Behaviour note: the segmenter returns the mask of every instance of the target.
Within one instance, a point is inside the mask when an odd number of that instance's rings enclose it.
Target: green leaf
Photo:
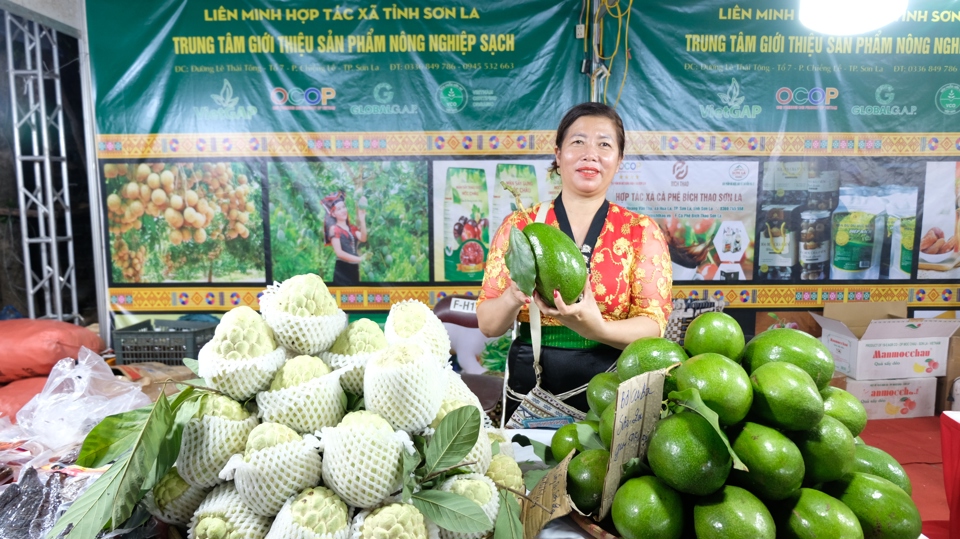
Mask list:
[[[584,449],[584,450],[593,449],[606,449],[603,444],[599,435],[590,425],[582,423],[577,423],[576,428],[579,440]]]
[[[450,531],[464,533],[475,533],[489,531],[493,524],[478,504],[463,496],[454,493],[435,490],[424,490],[412,495],[412,504],[427,518],[441,527]]]
[[[140,498],[145,479],[153,472],[161,446],[174,421],[174,416],[166,397],[162,392],[135,438],[130,451],[120,458],[73,503],[49,533],[47,537],[57,537],[66,532],[65,539],[88,539],[94,537],[110,523],[118,525],[128,519]]]
[[[516,443],[522,447],[532,446],[534,452],[547,466],[552,467],[556,466],[559,463],[553,455],[550,446],[547,445],[535,440],[532,440],[523,435],[515,434],[510,441]]]
[[[480,431],[481,419],[479,410],[473,406],[464,406],[448,413],[440,422],[433,437],[426,443],[425,452],[425,471],[426,477],[433,473],[458,464],[463,460],[477,442]]]
[[[176,462],[181,447],[182,431],[186,424],[197,415],[200,409],[204,393],[198,392],[193,388],[189,388],[177,395],[171,407],[174,417],[173,424],[167,432],[162,445],[160,446],[154,472],[144,483],[142,490],[144,494],[157,484]]]
[[[503,490],[498,490],[500,498],[500,505],[495,524],[494,539],[523,539],[523,528],[519,518],[520,514],[520,506],[514,495],[507,491]]]
[[[461,204],[462,200],[460,195],[457,189],[455,188],[451,188],[452,194],[452,199],[454,204]]]
[[[190,369],[198,377],[200,377],[199,370],[199,364],[198,360],[190,358],[184,358],[183,361],[184,365]]]
[[[491,445],[491,456],[495,456],[499,454],[500,452],[500,443],[498,442],[492,442]]]
[[[533,293],[536,277],[536,271],[535,260],[530,242],[526,235],[513,225],[510,230],[509,244],[505,254],[505,262],[510,273],[510,277],[517,285],[521,292],[529,296]]]
[[[86,467],[95,468],[103,466],[115,460],[121,455],[130,451],[152,410],[152,407],[144,407],[113,415],[107,416],[87,434],[77,459],[77,465]]]
[[[549,467],[548,469],[536,470],[531,470],[525,473],[523,477],[524,485],[528,491],[532,491],[536,486],[551,470]]]
[[[728,438],[720,427],[718,415],[703,402],[698,390],[694,387],[683,391],[673,391],[667,396],[671,401],[675,401],[677,405],[687,408],[699,414],[707,420],[720,437],[727,448],[733,460],[733,467],[738,470],[748,471],[747,467],[739,458],[730,445]]]

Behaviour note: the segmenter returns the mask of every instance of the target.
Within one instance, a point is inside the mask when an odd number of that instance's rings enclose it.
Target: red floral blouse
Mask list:
[[[605,320],[618,320],[645,315],[658,323],[662,337],[672,308],[671,294],[672,280],[672,269],[666,242],[657,224],[647,216],[635,213],[610,202],[604,226],[593,250],[591,260],[590,279],[599,308]],[[521,230],[536,217],[540,204],[528,209],[529,222],[518,210],[507,217],[496,232],[490,247],[478,302],[499,297],[510,284],[509,272],[504,261],[505,252],[509,244],[509,231],[514,224]],[[544,223],[559,228],[552,201]],[[529,311],[525,305],[518,316],[520,322],[529,322]],[[556,319],[544,316],[540,322],[544,325],[561,325]]]

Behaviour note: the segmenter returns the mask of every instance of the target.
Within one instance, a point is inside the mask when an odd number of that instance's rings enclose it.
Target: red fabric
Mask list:
[[[0,383],[6,383],[26,378],[48,375],[54,364],[65,357],[77,358],[80,346],[84,346],[95,352],[100,352],[106,347],[98,335],[85,328],[68,323],[48,320],[18,319],[12,320],[0,321],[0,361]]]
[[[860,436],[867,444],[884,450],[902,465],[915,463],[936,464],[943,462],[940,440],[941,436],[938,418],[932,417],[909,418],[869,421]]]
[[[0,417],[9,417],[12,423],[16,423],[16,413],[29,401],[42,390],[47,381],[47,377],[35,377],[14,381],[4,386],[0,387]]]
[[[952,418],[946,413],[942,413],[940,419],[942,453],[943,459],[944,482],[950,517],[950,538],[960,538],[960,422]]]

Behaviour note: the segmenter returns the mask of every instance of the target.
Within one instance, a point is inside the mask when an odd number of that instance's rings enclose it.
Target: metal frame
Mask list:
[[[20,213],[21,237],[24,260],[28,313],[30,318],[46,318],[82,322],[78,311],[71,208],[68,182],[57,32],[39,23],[5,11],[7,55],[13,126],[14,156]],[[34,259],[39,258],[39,275],[34,269]],[[22,56],[15,47],[22,47]],[[52,109],[48,102],[52,95]],[[16,42],[22,36],[22,43]]]

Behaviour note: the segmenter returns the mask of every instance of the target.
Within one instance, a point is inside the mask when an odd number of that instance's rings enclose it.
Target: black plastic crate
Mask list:
[[[159,320],[153,321],[149,320],[113,331],[113,340],[117,365],[144,362],[158,362],[170,365],[181,365],[184,358],[196,358],[202,346],[213,338],[217,324],[209,322],[175,321]]]

